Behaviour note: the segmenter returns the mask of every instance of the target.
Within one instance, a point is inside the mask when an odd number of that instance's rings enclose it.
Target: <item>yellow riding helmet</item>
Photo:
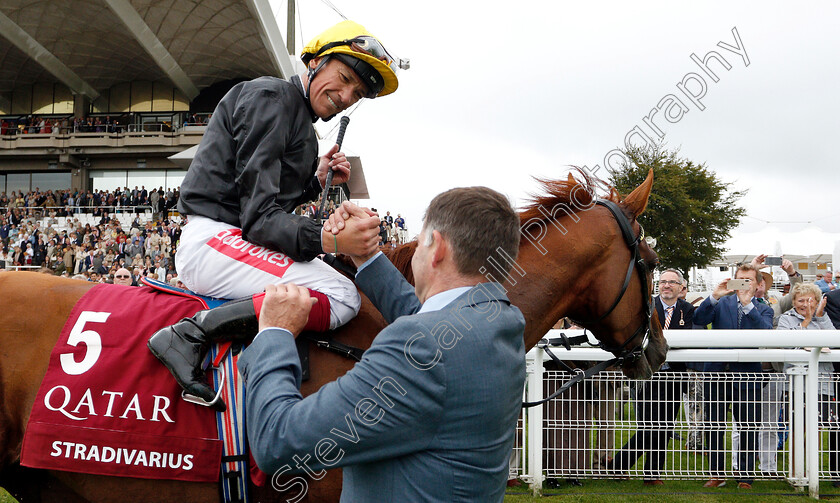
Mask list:
[[[397,69],[401,62],[392,57],[377,38],[360,25],[352,21],[346,20],[335,25],[314,38],[302,49],[301,58],[306,65],[314,58],[328,55],[332,55],[347,65],[351,67],[368,88],[372,97],[383,96],[394,92],[398,87]]]

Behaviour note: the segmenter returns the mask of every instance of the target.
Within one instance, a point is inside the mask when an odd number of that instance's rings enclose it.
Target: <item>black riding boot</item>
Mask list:
[[[250,341],[258,331],[258,323],[252,297],[232,301],[215,308],[201,311],[170,326],[157,331],[150,339],[147,344],[152,353],[167,367],[181,387],[188,393],[201,398],[209,403],[214,399],[215,393],[207,383],[202,364],[210,344],[229,340]],[[212,406],[218,410],[225,410],[225,404],[220,400]]]

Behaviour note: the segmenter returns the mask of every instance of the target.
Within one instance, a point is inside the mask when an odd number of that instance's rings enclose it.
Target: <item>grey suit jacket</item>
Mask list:
[[[358,274],[357,283],[391,324],[378,334],[361,362],[345,375],[302,400],[299,390],[301,370],[293,339],[286,330],[265,329],[241,355],[238,366],[246,384],[247,429],[252,452],[260,468],[268,474],[305,472],[303,479],[319,478],[324,468],[344,467],[342,501],[459,502],[502,502],[525,379],[524,317],[509,301],[497,283],[478,284],[439,311],[414,314],[421,308],[412,288],[385,257],[380,256]]]

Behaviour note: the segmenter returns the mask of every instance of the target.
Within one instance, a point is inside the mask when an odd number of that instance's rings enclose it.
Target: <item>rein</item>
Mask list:
[[[543,404],[555,398],[575,384],[586,379],[610,366],[633,362],[639,359],[648,345],[650,336],[651,304],[647,281],[647,267],[639,251],[639,245],[644,233],[643,228],[639,234],[635,236],[630,222],[616,203],[608,200],[598,199],[594,203],[608,209],[618,224],[625,242],[632,253],[622,287],[615,300],[606,312],[596,319],[577,322],[575,324],[588,324],[600,322],[612,313],[623,297],[629,285],[634,269],[639,272],[642,294],[645,304],[645,316],[643,324],[624,343],[617,347],[608,347],[602,343],[594,344],[590,343],[586,333],[580,336],[570,338],[562,334],[560,338],[549,339],[543,338],[538,342],[537,347],[542,348],[553,360],[566,370],[575,375],[549,396],[541,400],[530,402],[523,402],[523,409]],[[549,346],[562,346],[570,351],[572,345],[580,345],[587,344],[613,353],[617,357],[602,362],[586,370],[572,369],[550,351]],[[627,348],[628,344],[641,336],[641,343],[631,350]]]

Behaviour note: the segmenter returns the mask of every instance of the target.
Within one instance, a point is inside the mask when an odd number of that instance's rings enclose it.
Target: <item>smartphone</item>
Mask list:
[[[782,257],[778,256],[767,256],[764,261],[765,266],[766,265],[773,266],[781,266],[782,264]]]
[[[733,279],[728,281],[726,286],[728,290],[749,290],[750,286],[750,281],[746,279]]]

